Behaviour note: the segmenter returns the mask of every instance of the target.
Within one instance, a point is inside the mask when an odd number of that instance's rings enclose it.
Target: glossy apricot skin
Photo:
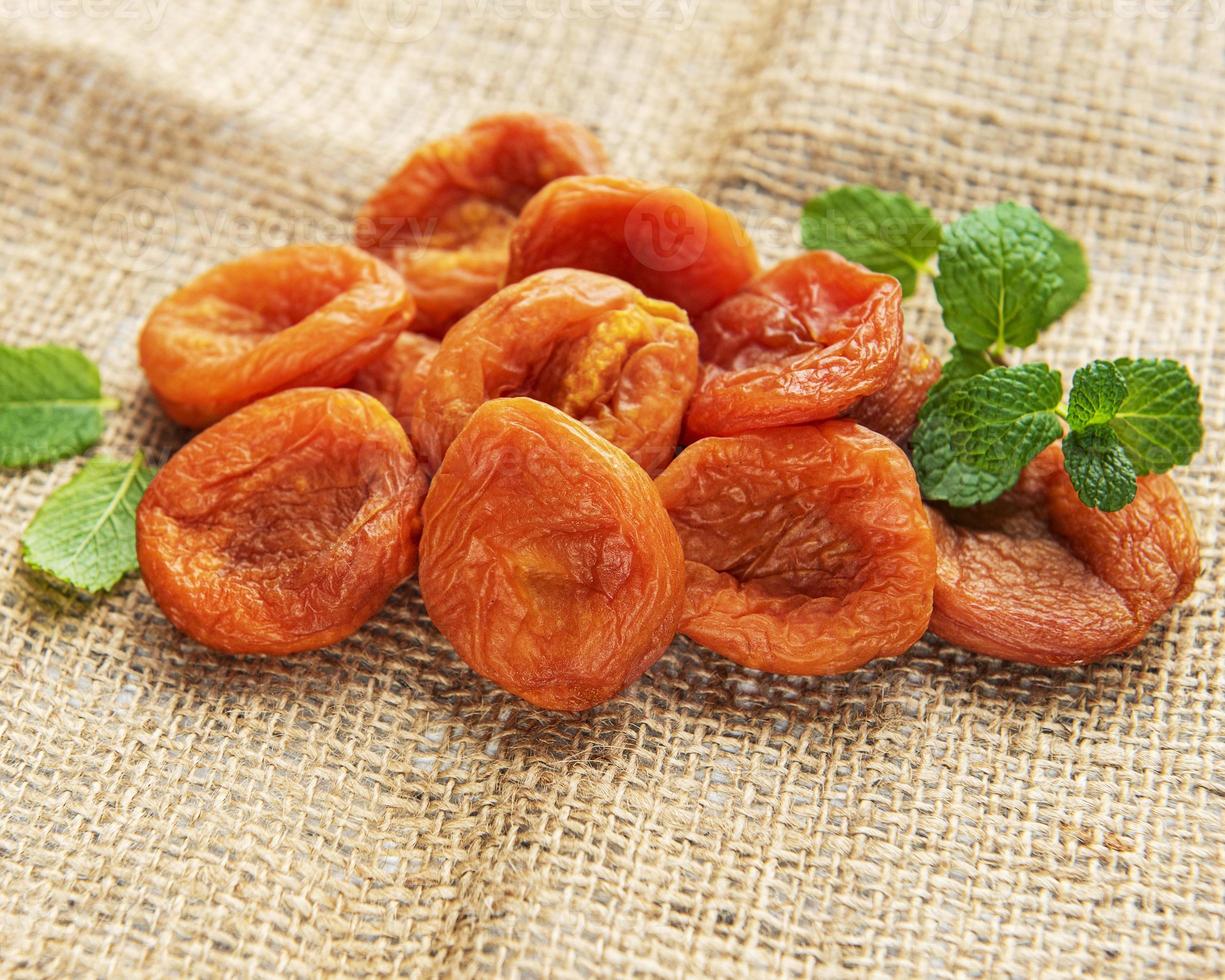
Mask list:
[[[1198,540],[1186,506],[1174,482],[1167,475],[1140,477],[1136,500],[1118,512],[1106,513],[1083,506],[1063,469],[1061,448],[1053,445],[1030,462],[1014,488],[993,503],[960,510],[929,508],[940,554],[931,631],[942,639],[978,653],[1044,666],[1068,666],[1089,663],[1136,646],[1161,616],[1191,593],[1200,569]]]
[[[523,205],[540,189],[558,177],[602,172],[609,168],[604,150],[592,132],[568,120],[550,116],[523,113],[485,117],[459,133],[424,145],[412,154],[397,173],[368,200],[357,217],[356,243],[389,263],[403,275],[417,304],[415,331],[441,337],[451,325],[494,293],[505,277],[510,230]]]
[[[582,270],[556,269],[536,274],[499,292],[449,331],[432,363],[413,417],[413,438],[431,472],[439,466],[448,447],[480,404],[497,397],[529,396],[555,406],[618,446],[650,473],[660,472],[674,455],[684,414],[697,379],[697,339],[682,310],[666,302],[649,299],[629,284],[608,276]]]
[[[174,626],[206,646],[227,653],[281,655],[324,647],[352,634],[382,606],[392,591],[415,571],[426,482],[402,427],[369,395],[344,389],[304,388],[283,392],[240,409],[186,443],[154,477],[137,510],[136,530],[139,564],[149,592]]]
[[[649,477],[624,453],[553,407],[529,399],[513,398],[486,403],[473,414],[435,475],[426,502],[419,577],[422,597],[433,622],[473,670],[536,706],[561,711],[580,711],[607,701],[640,676],[659,658],[674,636],[684,597],[684,566],[680,543]]]
[[[853,670],[873,659],[901,654],[923,635],[931,613],[936,561],[935,545],[912,469],[903,453],[892,442],[848,420],[837,419],[801,427],[784,427],[731,437],[705,438],[687,447],[656,482],[681,539],[686,555],[687,593],[680,631],[717,653],[747,667],[784,674],[825,675]]]
[[[686,441],[710,435],[730,435],[770,427],[801,424],[839,416],[858,400],[883,389],[896,368],[903,337],[900,287],[894,278],[874,273],[831,252],[811,252],[783,262],[694,322],[701,344],[702,377],[686,421]]]
[[[903,339],[900,356],[896,367],[883,388],[853,404],[845,413],[847,417],[883,435],[905,449],[918,423],[918,414],[931,389],[941,377],[941,364],[921,341],[907,333]]]
[[[361,370],[352,380],[349,386],[377,398],[400,422],[406,432],[410,432],[412,412],[423,388],[431,364],[439,349],[438,341],[426,335],[405,331],[398,336],[393,344],[380,358]]]
[[[506,282],[513,283],[544,269],[568,267],[598,271],[628,281],[649,296],[679,305],[693,318],[744,286],[761,268],[751,239],[733,215],[681,188],[616,177],[598,176],[565,178],[548,185],[525,206],[512,231]]]
[[[412,300],[400,275],[369,255],[351,247],[334,245],[294,245],[255,254],[213,268],[163,300],[149,316],[139,339],[140,363],[156,397],[172,420],[190,428],[202,428],[249,403],[287,388],[343,385],[390,346],[413,314]]]

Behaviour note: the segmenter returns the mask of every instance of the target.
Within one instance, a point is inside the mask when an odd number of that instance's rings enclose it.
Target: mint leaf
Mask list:
[[[996,368],[953,385],[942,398],[925,404],[912,443],[914,467],[925,497],[946,501],[955,506],[969,506],[994,499],[1014,485],[1023,469],[1042,449],[1062,436],[1061,422],[1055,411],[1062,397],[1062,377],[1044,364],[1029,364],[1006,368]]]
[[[1072,429],[1077,430],[1110,421],[1116,414],[1127,396],[1128,388],[1123,376],[1116,366],[1109,361],[1097,360],[1075,372],[1068,400],[1067,421]]]
[[[943,398],[952,387],[960,382],[990,370],[994,365],[984,352],[978,351],[969,351],[955,344],[950,351],[948,360],[942,365],[940,377],[928,392],[925,406]]]
[[[1048,300],[1044,316],[1045,323],[1041,329],[1045,329],[1059,319],[1078,302],[1088,288],[1090,281],[1089,271],[1083,248],[1080,243],[1048,222],[1047,226],[1052,234],[1054,248],[1059,260],[1058,274],[1060,279],[1060,285]]]
[[[887,193],[877,188],[864,185],[851,185],[836,188],[806,203],[801,221],[802,242],[807,249],[830,249],[877,272],[897,278],[905,295],[911,295],[917,286],[918,274],[929,271],[927,263],[940,244],[943,229],[930,210],[901,193]]]
[[[1123,445],[1137,474],[1163,473],[1176,465],[1186,465],[1201,447],[1204,435],[1199,387],[1195,384],[1184,366],[1174,360],[1134,359],[1122,358],[1113,362],[1126,384],[1127,395],[1109,424]]]
[[[1109,425],[1096,423],[1079,430],[1068,433],[1063,442],[1064,467],[1080,499],[1086,506],[1105,511],[1116,511],[1132,502],[1137,492],[1136,473],[1121,442]]]
[[[143,455],[139,453],[129,462],[99,457],[88,460],[73,478],[50,495],[33,518],[22,537],[23,557],[30,566],[54,578],[88,592],[99,592],[110,588],[137,565],[135,530],[136,507],[154,474],[153,470],[145,466]]]
[[[985,373],[995,366],[984,352],[969,350],[958,345],[954,345],[949,352],[949,358],[942,367],[941,380],[953,383]]]
[[[940,273],[934,283],[946,324],[962,347],[975,351],[991,349],[1001,352],[1004,346],[1026,347],[1034,343],[1046,320],[1048,304],[1062,283],[1058,272],[1060,261],[1051,229],[1033,209],[1009,202],[971,212],[946,228],[939,252]]]
[[[103,412],[118,407],[116,400],[102,397],[99,373],[93,363],[77,350],[56,346],[44,346],[22,349],[0,344],[0,467],[26,467],[78,454],[98,441],[104,429]]]

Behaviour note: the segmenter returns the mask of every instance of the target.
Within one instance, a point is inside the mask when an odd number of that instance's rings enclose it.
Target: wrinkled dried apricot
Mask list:
[[[439,348],[439,342],[428,336],[411,332],[403,332],[397,338],[394,344],[377,360],[360,371],[350,382],[350,387],[374,396],[400,421],[406,432],[411,431],[411,417],[413,408],[423,388],[431,364]]]
[[[348,246],[296,245],[259,253],[215,267],[162,301],[153,311],[140,334],[140,361],[152,390],[168,415],[180,424],[199,429],[260,398],[290,387],[343,385],[390,346],[412,315],[412,301],[399,275],[369,255]]]
[[[932,633],[972,651],[1022,662],[1054,666],[1088,663],[1135,646],[1161,616],[1190,593],[1199,572],[1199,546],[1186,506],[1173,481],[1164,475],[1140,477],[1136,499],[1121,511],[1107,513],[1083,506],[1063,469],[1061,448],[1052,445],[1026,466],[1016,486],[992,503],[968,509],[930,508],[939,554]]]
[[[413,330],[441,337],[447,328],[498,290],[505,272],[510,230],[521,208],[539,189],[560,176],[601,172],[608,168],[604,151],[593,133],[565,119],[533,114],[510,114],[481,119],[462,132],[425,145],[412,154],[403,166],[362,208],[356,224],[356,243],[387,261],[405,277],[418,307]]]
[[[873,273],[831,252],[813,252],[784,261],[695,321],[701,347],[702,377],[685,422],[687,440],[838,417],[859,399],[883,389],[896,368],[903,335],[900,285],[892,277]]]
[[[640,288],[648,296],[674,303],[695,317],[747,283],[760,270],[755,249],[745,230],[733,215],[683,189],[616,177],[566,177],[547,186],[525,206],[512,232],[506,282],[513,283],[541,270],[566,267],[586,269],[618,277]]]
[[[355,391],[304,387],[274,395],[237,411],[188,442],[154,477],[137,510],[137,549],[142,575],[153,598],[176,627],[207,646],[231,653],[285,654],[322,647],[350,635],[381,607],[394,588],[415,571],[425,479],[402,428],[374,398]]]
[[[432,620],[472,669],[536,706],[576,712],[607,701],[656,662],[674,635],[684,595],[684,569],[680,543],[649,477],[621,451],[550,405],[514,397],[486,403],[472,415],[435,476],[425,503],[420,575],[421,594]]]
[[[622,449],[649,472],[660,471],[674,455],[682,419],[697,377],[697,340],[683,311],[669,303],[650,299],[625,282],[597,273],[572,269],[555,269],[534,275],[499,292],[448,332],[431,366],[414,417],[413,439],[431,470],[439,466],[448,447],[479,405],[493,398],[526,395],[558,407]]]
[[[831,674],[852,670],[875,658],[902,653],[923,635],[931,613],[936,559],[934,542],[913,472],[904,454],[890,440],[841,418],[804,427],[784,427],[732,437],[703,439],[686,448],[656,482],[680,535],[686,556],[687,588],[681,632],[718,653],[748,667],[787,674]]]
[[[854,403],[844,414],[860,424],[889,438],[900,446],[906,447],[917,425],[919,411],[926,400],[928,393],[941,376],[941,365],[924,344],[907,333],[903,339],[900,356],[896,367],[882,389]]]

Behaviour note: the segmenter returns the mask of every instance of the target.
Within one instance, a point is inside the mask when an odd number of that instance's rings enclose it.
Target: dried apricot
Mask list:
[[[246,404],[285,388],[344,384],[391,345],[412,315],[412,301],[399,275],[369,255],[348,246],[296,245],[267,251],[215,267],[162,301],[153,311],[140,334],[140,362],[155,395],[170,418],[187,427],[202,428]]]
[[[941,376],[941,367],[939,362],[921,341],[905,333],[897,366],[882,389],[854,403],[846,412],[846,416],[887,437],[904,448],[917,426],[919,410],[927,399],[928,393]]]
[[[137,549],[142,575],[154,599],[176,627],[209,647],[232,653],[286,654],[322,647],[350,635],[381,607],[394,588],[415,571],[425,479],[401,425],[371,396],[343,389],[303,388],[277,394],[237,411],[188,442],[154,477],[137,510]]]
[[[781,263],[695,321],[704,373],[686,419],[686,436],[690,440],[709,435],[728,435],[776,426],[800,424],[839,416],[858,400],[884,388],[896,368],[903,337],[900,284],[892,277],[874,273],[831,252],[812,252]]]
[[[630,282],[651,297],[673,302],[695,317],[736,291],[760,270],[752,240],[733,215],[683,189],[616,177],[570,177],[550,183],[525,206],[512,232],[507,282],[513,283],[544,269],[570,267],[602,272]]]
[[[431,367],[414,416],[413,438],[431,470],[438,468],[448,447],[479,405],[493,398],[527,395],[555,406],[620,447],[652,474],[662,469],[674,455],[682,419],[697,376],[697,339],[683,311],[669,303],[650,299],[629,284],[602,274],[572,269],[557,269],[539,273],[500,291],[448,332]]]
[[[352,380],[349,386],[376,397],[400,421],[406,432],[411,431],[412,410],[422,390],[432,362],[439,348],[439,342],[428,336],[411,332],[403,332],[397,338],[394,344],[377,360],[363,369]]]
[[[553,407],[529,399],[513,398],[486,403],[472,415],[435,476],[425,503],[420,576],[421,593],[432,620],[474,670],[535,705],[556,710],[577,711],[605,702],[639,676],[662,655],[674,635],[684,596],[684,566],[680,543],[649,477],[621,451]]]
[[[966,509],[930,508],[940,558],[931,632],[971,651],[1023,662],[1055,666],[1089,663],[1137,645],[1160,616],[1191,592],[1199,571],[1199,547],[1189,513],[1173,481],[1167,476],[1141,476],[1135,501],[1120,511],[1106,513],[1081,505],[1063,468],[1060,447],[1048,447],[1025,468],[1016,486],[992,503]]]
[[[722,655],[751,668],[790,674],[831,674],[851,670],[873,659],[902,653],[923,635],[931,613],[936,558],[934,541],[912,469],[902,451],[889,440],[848,420],[837,419],[803,427],[784,427],[731,437],[701,439],[684,450],[657,481],[663,501],[680,534],[686,557],[687,594],[680,631]]]
[[[510,230],[522,206],[542,187],[561,176],[602,172],[608,167],[605,152],[593,133],[567,120],[543,115],[511,114],[481,119],[462,132],[425,145],[412,154],[403,166],[362,208],[356,226],[356,243],[393,265],[406,278],[418,308],[413,330],[438,336],[497,290],[505,273]]]

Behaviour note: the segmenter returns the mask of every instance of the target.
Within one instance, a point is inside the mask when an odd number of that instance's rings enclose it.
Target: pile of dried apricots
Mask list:
[[[1114,514],[1085,508],[1071,488],[1055,445],[1033,460],[1016,487],[994,503],[964,510],[924,505],[905,447],[940,366],[920,341],[904,333],[900,285],[829,252],[809,252],[763,272],[749,236],[731,214],[683,190],[605,175],[607,158],[591,132],[558,118],[509,114],[420,148],[360,212],[354,246],[290,245],[216,267],[167,298],[152,312],[140,339],[141,362],[155,395],[175,422],[202,429],[154,478],[137,512],[138,557],[147,587],[173,624],[205,645],[234,653],[286,654],[324,646],[355,632],[414,571],[430,618],[474,670],[540,707],[577,711],[608,700],[657,661],[678,631],[742,665],[789,674],[832,674],[905,651],[927,631],[974,651],[1037,664],[1080,664],[1132,646],[1194,585],[1200,561],[1188,509],[1168,476],[1142,477],[1136,501]]]

